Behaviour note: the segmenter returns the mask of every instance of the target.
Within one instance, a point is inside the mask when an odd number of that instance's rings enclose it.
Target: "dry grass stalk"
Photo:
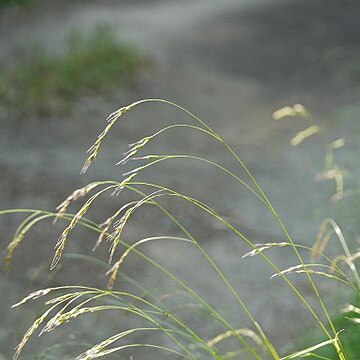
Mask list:
[[[114,232],[108,236],[108,240],[111,240],[112,242],[110,249],[109,262],[110,263],[112,262],[113,256],[120,242],[121,234],[126,224],[133,213],[137,209],[141,206],[146,203],[151,202],[152,198],[163,192],[163,190],[158,190],[146,196],[142,199],[138,201],[134,205],[127,209],[124,215],[118,220],[114,223],[115,228]]]
[[[63,216],[66,212],[70,204],[74,201],[85,196],[93,189],[102,184],[101,182],[95,182],[87,185],[81,188],[77,189],[64,200],[61,204],[56,207],[57,212],[58,211],[55,219],[54,222],[56,221]]]
[[[106,120],[108,124],[107,125],[103,131],[99,134],[97,139],[94,144],[90,147],[88,151],[89,155],[82,168],[81,173],[85,173],[97,156],[99,152],[101,145],[104,140],[104,139],[108,133],[117,121],[117,120],[134,106],[136,105],[132,104],[131,105],[124,107],[121,108],[115,111],[108,116]]]
[[[282,247],[291,245],[287,242],[282,242],[278,243],[271,243],[259,244],[255,244],[253,245],[257,248],[249,252],[244,254],[242,257],[242,258],[251,257],[255,256],[268,249],[275,247]]]
[[[51,270],[56,267],[61,257],[63,252],[66,245],[67,239],[70,232],[83,217],[89,209],[93,201],[104,192],[110,189],[115,187],[115,185],[111,185],[103,189],[98,192],[85,202],[85,203],[72,219],[70,223],[66,229],[62,233],[59,238],[55,247],[56,250],[50,268]]]
[[[239,329],[235,331],[235,333],[244,336],[251,338],[255,343],[261,347],[264,345],[261,338],[253,331],[251,329],[243,328],[244,329]],[[207,342],[208,346],[212,347],[226,339],[235,335],[233,333],[232,331],[227,331],[223,333],[218,335],[212,339]]]

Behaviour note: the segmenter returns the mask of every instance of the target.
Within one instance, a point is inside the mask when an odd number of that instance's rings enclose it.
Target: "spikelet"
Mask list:
[[[298,116],[306,118],[310,118],[310,114],[308,111],[303,105],[299,104],[295,104],[294,106],[288,106],[281,108],[274,112],[272,116],[274,120],[278,120],[282,119],[286,117],[294,117]]]
[[[121,212],[123,209],[123,207],[103,222],[100,226],[102,230],[93,249],[94,252],[100,245],[103,241],[110,228],[114,222],[116,218]],[[120,193],[126,186],[137,174],[138,173],[134,173],[122,181],[115,189],[112,194],[112,196],[118,196]]]
[[[82,168],[81,173],[85,173],[97,156],[99,152],[101,145],[104,140],[104,139],[113,126],[121,116],[131,109],[131,108],[135,106],[135,104],[131,104],[131,105],[124,107],[121,108],[115,111],[109,115],[107,119],[106,119],[108,124],[107,125],[103,131],[98,135],[98,137],[93,145],[89,148],[88,153],[89,155]]]
[[[33,322],[31,326],[26,332],[18,346],[15,349],[15,353],[13,357],[14,360],[18,359],[21,352],[30,338],[43,322],[44,322],[51,312],[53,310],[60,304],[66,301],[68,299],[64,297],[62,299],[58,298],[54,305],[47,310],[38,318]],[[23,299],[19,302],[13,305],[12,308],[16,307],[25,303],[30,300],[36,299],[40,297],[44,296],[54,290],[58,290],[60,288],[48,288],[46,289],[42,289],[34,292],[30,294]]]
[[[108,237],[108,241],[112,240],[112,243],[110,248],[109,263],[111,263],[113,258],[113,256],[117,248],[120,241],[121,234],[128,220],[133,212],[137,206],[135,205],[125,211],[127,212],[115,223],[115,231],[111,234]]]
[[[342,310],[343,313],[353,312],[360,315],[360,308],[353,306],[355,305],[347,304],[345,308],[343,309]]]
[[[238,335],[245,336],[250,338],[258,345],[263,347],[263,343],[261,339],[255,332],[250,329],[246,328],[241,329],[235,330],[236,335]],[[214,346],[220,342],[234,335],[234,331],[229,330],[225,332],[218,335],[212,339],[207,342],[208,347],[212,347]]]
[[[312,269],[308,269],[309,266],[315,266],[317,265],[307,264],[308,265],[298,264],[300,265],[293,266],[279,272],[271,276],[271,279],[276,278],[274,277],[282,276],[290,274],[308,274],[321,275],[325,277],[343,282],[347,281],[342,278],[333,275],[329,273],[324,272]]]
[[[55,246],[55,254],[53,258],[52,262],[50,266],[50,270],[54,269],[54,268],[58,263],[61,257],[67,241],[68,236],[70,232],[83,217],[89,209],[93,201],[101,194],[107,190],[114,187],[114,185],[105,188],[99,191],[86,201],[79,211],[75,214],[67,228],[63,231],[58,240]]]
[[[29,301],[29,300],[33,300],[46,295],[52,291],[56,289],[54,288],[49,288],[45,289],[41,289],[31,293],[24,298],[16,304],[12,305],[12,308],[18,307],[19,306]]]
[[[23,240],[26,233],[23,228],[17,235],[18,236],[14,237],[12,241],[8,244],[6,254],[5,260],[6,264],[6,269],[8,270],[10,269],[10,265],[12,260],[13,254],[16,248],[20,245]]]
[[[109,230],[115,219],[118,214],[118,212],[112,216],[107,219],[100,225],[102,229],[102,230],[97,240],[95,245],[92,250],[93,251],[95,251],[100,245],[103,241],[106,234]]]
[[[92,251],[94,251],[101,245],[106,235],[107,237],[107,241],[111,240],[113,236],[113,234],[109,234],[110,227],[112,226],[115,220],[123,210],[125,208],[129,206],[130,206],[130,204],[126,204],[126,205],[122,207],[117,211],[110,217],[103,222],[100,226],[102,229],[100,234]]]
[[[52,262],[50,266],[50,270],[54,269],[58,263],[61,257],[67,241],[68,236],[70,232],[87,212],[91,204],[92,203],[88,200],[76,214],[71,221],[68,227],[63,231],[58,240],[55,247],[55,254],[53,258]]]
[[[312,136],[321,132],[321,128],[320,127],[316,125],[313,125],[299,132],[290,140],[290,144],[294,146],[296,146],[300,144],[308,138]]]
[[[76,307],[73,309],[67,312],[63,313],[57,313],[46,325],[42,330],[39,336],[46,332],[49,332],[53,330],[57,327],[62,325],[79,316],[87,313],[91,313],[107,309],[113,309],[116,307],[112,306],[107,306],[101,305],[103,306],[83,307]]]
[[[142,149],[148,142],[153,136],[147,136],[137,142],[133,143],[134,144],[129,144],[129,150],[123,154],[124,156],[124,158],[117,163],[115,164],[118,165],[122,165],[126,163],[133,157],[138,153],[138,151]]]
[[[71,299],[80,294],[81,293],[78,292],[74,293],[70,293],[62,295],[59,296],[49,300],[44,304],[49,305],[61,303]]]
[[[74,191],[60,204],[56,207],[57,212],[56,217],[54,221],[55,222],[65,214],[70,204],[74,201],[85,196],[93,189],[99,185],[101,185],[101,182],[95,182],[87,185]]]
[[[138,208],[145,203],[149,202],[152,198],[157,196],[160,193],[164,191],[161,189],[157,191],[156,191],[151,194],[146,196],[142,199],[137,202],[133,206],[129,208],[121,218],[115,222],[115,231],[111,234],[108,236],[108,240],[112,240],[112,244],[110,248],[109,263],[111,263],[113,258],[113,256],[120,242],[120,240],[121,234],[127,222],[134,211]]]
[[[298,264],[300,265],[293,266],[279,272],[271,276],[271,279],[278,276],[285,275],[295,272],[299,271],[299,270],[304,268],[304,265],[302,264]]]
[[[30,328],[26,332],[18,346],[15,349],[15,353],[13,357],[13,360],[17,360],[21,352],[25,346],[29,339],[33,334],[45,320],[46,318],[53,309],[54,308],[50,308],[34,321]]]
[[[333,150],[338,149],[344,146],[345,144],[345,140],[344,138],[340,138],[332,142],[328,145],[328,149]]]
[[[121,263],[120,261],[117,261],[106,273],[107,276],[109,276],[109,279],[106,288],[110,291],[113,287],[117,279],[119,272],[119,270]]]
[[[81,292],[74,292],[76,293],[66,294],[70,296],[61,296],[59,297],[57,302],[55,302],[55,306],[60,304],[66,302],[66,303],[47,323],[38,336],[40,337],[44,332],[48,332],[50,331],[61,324],[62,323],[58,321],[64,313],[67,308],[71,306],[72,302],[73,303],[83,295]]]
[[[10,267],[14,251],[22,242],[26,234],[36,222],[40,221],[45,218],[49,216],[47,215],[39,216],[37,219],[36,216],[42,213],[41,211],[37,211],[26,218],[26,219],[22,224],[23,226],[18,228],[14,235],[12,240],[8,245],[6,251],[6,255],[5,259],[6,267],[7,270],[10,270]]]
[[[121,192],[126,186],[137,174],[136,172],[134,173],[133,173],[122,181],[115,189],[112,194],[112,196],[118,196]]]
[[[344,313],[354,313],[358,315],[360,315],[360,309],[357,307],[353,305],[349,304],[348,303],[344,309],[342,309],[343,314]],[[348,319],[356,324],[360,324],[360,318],[352,317],[348,317]]]
[[[90,349],[83,353],[78,356],[77,356],[76,360],[87,360],[97,358],[103,356],[103,351],[106,347],[110,345],[116,341],[136,331],[142,329],[129,329],[131,330],[126,330],[118,334],[112,336],[98,344],[94,346]]]
[[[243,255],[242,258],[251,257],[256,255],[264,251],[273,247],[283,247],[289,245],[291,245],[287,242],[283,242],[279,243],[273,243],[257,244],[253,245],[257,247],[257,248]]]

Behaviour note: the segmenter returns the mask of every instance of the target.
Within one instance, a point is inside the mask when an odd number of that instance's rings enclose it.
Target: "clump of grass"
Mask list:
[[[35,0],[0,0],[0,10],[10,5],[28,6]]]
[[[129,46],[121,45],[117,42],[110,28],[106,26],[99,26],[90,36],[86,37],[78,32],[73,32],[68,41],[66,53],[62,56],[56,57],[49,55],[44,51],[38,48],[33,50],[31,59],[26,64],[20,64],[12,69],[2,71],[0,89],[2,101],[4,105],[15,111],[37,111],[49,111],[58,108],[68,108],[79,96],[105,94],[126,83],[134,76],[142,61],[140,56],[135,49]]]
[[[332,219],[326,219],[313,249],[295,243],[282,220],[263,189],[248,168],[227,142],[207,124],[189,111],[174,103],[160,99],[145,99],[119,109],[110,115],[106,127],[89,150],[89,156],[83,168],[84,173],[99,155],[103,143],[111,130],[129,110],[147,103],[159,103],[176,108],[189,116],[192,122],[169,125],[131,145],[119,164],[141,160],[147,162],[127,173],[124,181],[101,181],[87,185],[69,195],[59,206],[56,213],[37,210],[3,210],[0,214],[23,212],[28,216],[20,225],[8,247],[7,261],[9,266],[15,250],[23,241],[27,232],[37,223],[46,219],[64,220],[67,224],[57,243],[51,268],[55,267],[65,253],[69,234],[75,226],[82,226],[96,233],[98,237],[95,248],[107,237],[109,244],[109,265],[106,273],[109,277],[107,288],[102,289],[80,286],[63,286],[35,291],[18,303],[15,307],[36,299],[46,298],[46,309],[32,324],[21,340],[14,357],[18,357],[31,337],[38,331],[41,335],[85,315],[104,312],[124,312],[143,319],[144,326],[122,330],[81,352],[76,359],[92,359],[139,347],[161,350],[171,356],[195,360],[203,356],[217,360],[246,358],[260,360],[264,359],[287,360],[311,356],[324,347],[332,347],[336,358],[342,360],[350,360],[339,335],[341,330],[332,319],[313,277],[326,277],[350,287],[355,293],[360,294],[360,284],[355,262],[357,255],[350,253],[340,229]],[[261,319],[257,319],[236,289],[194,235],[160,200],[165,197],[179,199],[207,214],[227,228],[235,237],[249,245],[252,250],[243,256],[260,258],[268,264],[277,278],[281,278],[298,299],[325,337],[322,341],[315,342],[306,347],[288,354],[281,354],[271,341],[272,334],[266,334],[261,324]],[[270,213],[283,231],[286,240],[263,244],[255,244],[232,223],[203,201],[163,185],[137,180],[142,172],[164,161],[170,161],[179,158],[204,162],[221,170],[254,196]],[[141,246],[156,241],[180,241],[189,245],[189,251],[198,251],[218,276],[218,280],[226,286],[228,293],[238,303],[238,310],[244,313],[248,321],[248,326],[235,326],[194,289],[173,273],[141,251]],[[173,311],[150,290],[146,289],[147,298],[134,293],[116,290],[118,276],[125,265],[125,260],[134,253],[168,277],[197,307],[201,308],[207,320],[212,322],[217,334],[211,337],[199,329],[193,328],[192,322]],[[246,174],[244,178],[220,164],[203,157],[187,154],[148,154],[139,157],[138,153],[144,150],[149,142],[156,141],[157,136],[180,127],[199,132],[220,143],[234,158],[239,166]],[[167,234],[139,239],[131,244],[124,241],[122,234],[130,218],[145,205],[155,206],[181,231],[182,236]],[[135,198],[121,207],[107,218],[103,224],[98,224],[86,218],[88,211],[102,195],[109,192],[117,196],[123,191],[133,193]],[[267,254],[269,249],[280,249],[285,247],[292,248],[298,262],[287,269],[281,269]],[[292,280],[291,273],[305,276],[320,307],[310,304],[296,284]],[[171,343],[142,343],[131,339],[135,333],[161,332]],[[333,234],[337,236],[344,250],[344,255],[334,260],[327,257],[324,253],[327,244]],[[74,201],[84,201],[77,214],[68,213],[68,208]],[[299,250],[306,250],[314,256],[313,263],[306,263]],[[350,269],[350,273],[343,268],[344,263]],[[120,246],[126,250],[119,255]],[[297,106],[295,113],[304,110]]]

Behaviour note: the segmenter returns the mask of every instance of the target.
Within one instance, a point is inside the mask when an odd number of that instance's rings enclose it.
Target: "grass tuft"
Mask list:
[[[331,317],[324,299],[313,277],[330,279],[350,288],[355,294],[360,295],[360,279],[355,263],[360,255],[351,253],[340,228],[334,220],[329,218],[324,221],[313,249],[295,243],[279,215],[263,189],[249,169],[231,147],[219,134],[191,112],[174,103],[161,99],[145,99],[133,103],[110,114],[104,129],[89,150],[89,156],[83,167],[84,173],[99,154],[103,141],[120,117],[134,107],[147,103],[159,103],[176,108],[188,115],[193,124],[176,124],[165,127],[133,144],[118,164],[140,159],[148,162],[130,171],[124,181],[98,181],[76,190],[59,205],[56,212],[20,209],[0,211],[0,214],[27,213],[27,218],[21,223],[8,247],[8,255],[6,259],[9,264],[16,248],[21,244],[29,230],[37,223],[46,219],[64,221],[66,225],[58,240],[50,269],[55,268],[66,251],[69,234],[76,226],[82,226],[98,235],[94,249],[106,238],[109,242],[109,264],[105,265],[109,279],[106,290],[80,286],[63,286],[35,291],[14,306],[22,305],[28,301],[52,297],[46,301],[44,313],[35,320],[20,342],[14,357],[16,359],[34,333],[39,330],[41,336],[79,317],[105,311],[116,311],[140,318],[145,326],[120,331],[81,352],[76,359],[91,359],[108,355],[127,349],[140,348],[163,350],[169,356],[194,360],[206,356],[215,360],[234,359],[244,355],[248,359],[262,360],[266,359],[287,360],[305,357],[322,357],[316,354],[324,348],[331,348],[335,357],[331,359],[352,360],[342,341],[342,329]],[[322,333],[324,338],[289,354],[283,353],[271,342],[272,334],[265,333],[260,320],[256,318],[235,287],[225,275],[219,266],[187,227],[160,202],[164,197],[181,200],[219,222],[237,239],[247,244],[252,249],[243,256],[264,261],[274,272],[274,277],[281,279],[312,318],[314,324]],[[251,192],[255,201],[260,201],[283,231],[286,241],[256,244],[227,219],[203,201],[161,184],[139,181],[140,174],[164,160],[180,159],[202,161],[221,171],[245,190]],[[189,251],[198,251],[217,276],[216,280],[226,287],[224,298],[231,295],[239,306],[235,311],[242,311],[248,323],[236,327],[203,297],[179,277],[141,251],[141,245],[161,240],[189,243]],[[124,261],[135,253],[161,272],[207,316],[201,320],[211,322],[214,332],[211,337],[201,329],[195,329],[192,321],[170,308],[150,290],[142,287],[148,296],[140,296],[133,292],[116,291],[119,272],[125,266]],[[145,151],[149,141],[155,141],[158,134],[177,127],[185,127],[191,130],[198,131],[223,145],[247,176],[242,177],[221,165],[205,158],[188,154],[165,155],[161,154],[147,154],[137,158],[138,151]],[[162,235],[136,239],[131,245],[124,241],[121,235],[131,218],[144,204],[158,208],[184,236]],[[86,218],[90,207],[95,206],[98,199],[110,190],[114,196],[125,190],[136,197],[119,208],[100,225]],[[280,251],[285,248],[292,250],[297,259],[295,264],[283,270],[267,255],[271,248]],[[132,337],[134,333],[160,331],[171,343],[143,343]],[[324,253],[333,234],[338,238],[344,252],[333,260]],[[299,116],[307,117],[309,113],[300,104],[284,110],[273,117],[280,119],[284,116]],[[300,274],[308,281],[313,297],[311,304],[297,283],[291,279]],[[68,213],[68,207],[76,200],[84,202],[75,214]],[[300,250],[306,250],[317,263],[306,263]],[[358,304],[344,308],[347,312],[358,313]],[[343,146],[341,141],[330,145],[332,149]],[[352,325],[359,325],[359,317],[352,317]],[[313,134],[305,134],[304,140]]]
[[[86,37],[77,32],[73,32],[68,41],[66,53],[62,56],[54,57],[39,49],[34,49],[30,60],[25,64],[21,64],[11,69],[2,69],[0,79],[0,94],[4,105],[13,111],[22,112],[34,112],[41,113],[56,109],[64,110],[69,109],[74,102],[81,96],[87,96],[107,94],[131,80],[142,63],[141,57],[132,47],[119,44],[108,26],[99,26],[90,36]]]

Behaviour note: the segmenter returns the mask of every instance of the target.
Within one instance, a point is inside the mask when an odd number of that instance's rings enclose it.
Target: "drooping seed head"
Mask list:
[[[99,134],[94,144],[90,147],[88,151],[89,155],[85,162],[81,171],[81,173],[85,173],[97,156],[98,154],[103,141],[108,133],[120,117],[132,108],[135,105],[128,105],[130,106],[123,107],[115,111],[108,116],[107,121],[107,125],[103,131]]]

